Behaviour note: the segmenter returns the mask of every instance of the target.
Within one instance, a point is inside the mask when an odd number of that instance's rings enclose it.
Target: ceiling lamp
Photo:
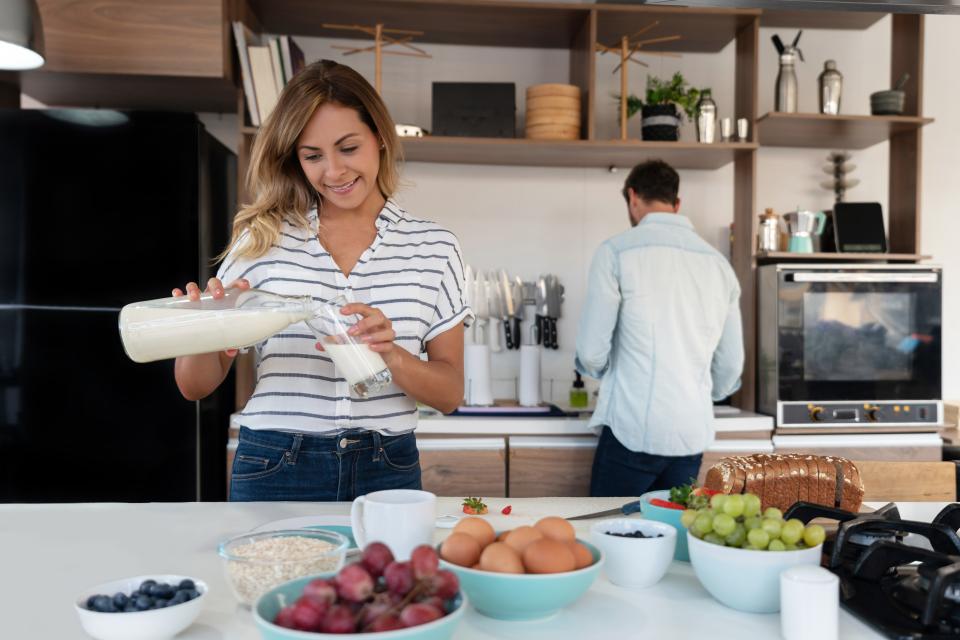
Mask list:
[[[35,0],[0,0],[0,70],[22,71],[37,68],[44,64],[44,48],[42,26],[39,12]]]

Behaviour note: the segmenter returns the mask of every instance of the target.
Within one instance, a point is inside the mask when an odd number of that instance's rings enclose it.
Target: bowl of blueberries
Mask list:
[[[154,575],[135,577],[117,580],[92,587],[78,597],[74,605],[82,626],[89,635],[99,640],[159,640],[172,637],[192,624],[201,611],[208,588],[203,581],[181,575]]]

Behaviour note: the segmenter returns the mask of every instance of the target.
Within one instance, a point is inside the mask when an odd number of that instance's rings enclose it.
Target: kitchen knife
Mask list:
[[[539,276],[536,283],[535,296],[535,302],[536,306],[535,311],[536,343],[545,345],[546,335],[545,336],[547,308],[547,294],[546,281],[544,276]]]
[[[514,342],[514,348],[518,350],[523,342],[521,334],[521,323],[523,316],[523,303],[524,299],[523,290],[523,283],[520,277],[516,276],[514,280],[512,290],[514,310],[513,328]]]
[[[499,288],[504,304],[505,313],[503,317],[503,322],[505,337],[505,348],[509,350],[515,348],[514,343],[519,344],[519,329],[514,334],[512,324],[516,315],[514,303],[514,298],[512,290],[512,284],[506,270],[501,269],[499,273]]]
[[[479,316],[478,309],[474,300],[473,287],[474,276],[472,267],[467,263],[464,270],[464,276],[465,280],[464,285],[464,293],[465,303],[474,313],[475,318],[469,330],[465,332],[465,340],[467,344],[474,344],[476,341],[476,327]]]
[[[499,338],[499,327],[498,320],[503,320],[503,300],[499,290],[498,280],[495,273],[487,273],[484,278],[489,317],[490,319],[489,328],[488,343],[492,352],[501,352],[501,348]]]
[[[639,500],[627,503],[618,508],[612,509],[566,518],[569,521],[584,520],[611,516],[628,515],[641,511],[641,502]]]

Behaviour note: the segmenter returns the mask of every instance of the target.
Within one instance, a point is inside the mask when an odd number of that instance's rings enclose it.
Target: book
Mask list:
[[[270,51],[275,83],[278,96],[282,91],[286,81],[282,66],[279,44],[279,38],[271,38],[268,43]]]
[[[247,45],[253,82],[260,122],[264,123],[276,104],[278,95],[269,46]]]
[[[303,52],[296,44],[290,36],[280,36],[280,47],[282,60],[286,75],[285,81],[287,82],[304,68],[305,64],[305,57]]]
[[[261,124],[253,83],[253,79],[248,52],[248,43],[255,43],[255,38],[251,30],[239,21],[233,21],[232,26],[240,64],[241,75],[246,103],[252,125],[257,127]]]

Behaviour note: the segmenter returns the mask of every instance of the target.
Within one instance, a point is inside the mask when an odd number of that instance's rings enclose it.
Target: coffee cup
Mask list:
[[[373,492],[354,499],[351,509],[351,524],[354,538],[361,549],[371,542],[382,542],[388,546],[397,560],[407,560],[415,547],[425,544],[432,546],[436,519],[436,496],[429,492],[417,490],[396,489]]]

